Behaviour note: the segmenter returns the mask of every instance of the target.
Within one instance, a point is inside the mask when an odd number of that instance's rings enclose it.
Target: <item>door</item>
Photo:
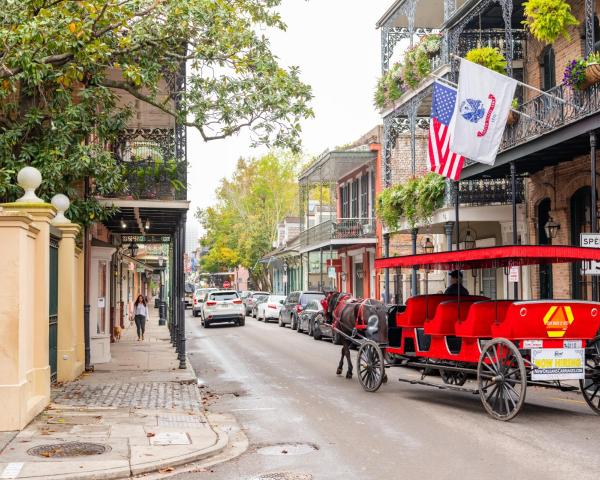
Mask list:
[[[106,300],[107,266],[107,261],[98,261],[98,280],[97,319],[97,334],[106,334]]]
[[[51,379],[51,383],[56,383],[57,379],[57,350],[58,328],[58,238],[51,236],[49,250],[49,362]]]
[[[363,298],[364,293],[363,284],[364,273],[363,262],[354,264],[354,295],[358,298]]]
[[[540,202],[537,208],[537,214],[538,224],[537,228],[538,232],[538,243],[541,245],[550,245],[550,240],[547,236],[544,226],[548,221],[550,217],[550,212],[551,202],[548,197]],[[540,299],[551,299],[553,296],[553,287],[552,264],[543,264],[538,267],[539,269]]]
[[[583,187],[576,192],[571,198],[570,204],[571,210],[571,245],[579,245],[580,241],[580,233],[590,232],[591,223],[591,213],[590,209],[591,201],[591,189],[588,187]],[[591,284],[589,281],[589,277],[581,274],[581,270],[582,266],[581,262],[573,262],[571,267],[572,269],[572,282],[571,291],[574,299],[586,300],[591,298]]]

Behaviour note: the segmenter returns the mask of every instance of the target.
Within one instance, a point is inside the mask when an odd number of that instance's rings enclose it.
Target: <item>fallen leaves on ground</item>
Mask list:
[[[158,472],[161,473],[166,474],[164,473],[169,473],[174,471],[174,468],[172,467],[166,467],[159,469]]]

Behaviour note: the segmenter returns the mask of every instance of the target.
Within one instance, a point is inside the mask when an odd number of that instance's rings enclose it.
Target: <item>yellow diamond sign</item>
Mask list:
[[[543,321],[546,326],[548,337],[553,338],[559,338],[564,336],[569,325],[573,323],[574,319],[571,307],[569,306],[552,306],[545,315]]]

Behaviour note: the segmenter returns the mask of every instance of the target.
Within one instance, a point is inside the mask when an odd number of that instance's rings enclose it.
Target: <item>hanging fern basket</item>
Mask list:
[[[508,126],[512,126],[518,123],[520,116],[518,113],[511,110],[508,115],[507,120],[507,124]]]
[[[577,87],[581,90],[585,90],[596,83],[600,82],[600,64],[591,64],[585,67],[585,80]]]

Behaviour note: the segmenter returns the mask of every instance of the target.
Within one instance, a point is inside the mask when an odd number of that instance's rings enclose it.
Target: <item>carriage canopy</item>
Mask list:
[[[600,261],[600,249],[574,246],[559,246],[519,245],[515,246],[502,246],[470,249],[466,250],[440,252],[375,259],[375,269],[402,268],[408,268],[444,270],[491,268],[559,263],[567,263],[585,261]]]

